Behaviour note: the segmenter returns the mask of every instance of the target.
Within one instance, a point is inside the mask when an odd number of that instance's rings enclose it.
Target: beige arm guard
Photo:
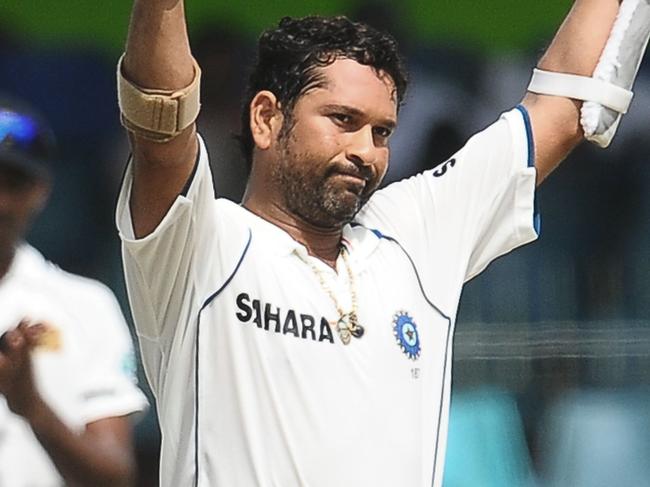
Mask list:
[[[194,59],[194,78],[188,87],[177,90],[158,90],[139,87],[125,78],[122,72],[123,55],[120,59],[117,66],[117,81],[118,103],[121,113],[121,122],[126,129],[140,137],[157,142],[167,142],[178,135],[195,121],[199,113],[200,107],[200,68]]]

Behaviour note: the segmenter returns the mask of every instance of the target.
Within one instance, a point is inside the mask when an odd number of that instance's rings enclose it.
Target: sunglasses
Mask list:
[[[39,137],[39,125],[35,119],[27,115],[20,114],[12,111],[4,110],[0,109],[0,147],[5,146],[11,147],[16,145],[23,148],[31,148]]]

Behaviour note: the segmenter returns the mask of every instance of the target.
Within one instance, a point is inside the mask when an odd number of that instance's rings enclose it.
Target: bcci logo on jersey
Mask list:
[[[416,325],[412,317],[407,312],[399,311],[394,315],[393,322],[393,332],[397,343],[408,358],[414,361],[418,359],[420,354],[420,341]]]

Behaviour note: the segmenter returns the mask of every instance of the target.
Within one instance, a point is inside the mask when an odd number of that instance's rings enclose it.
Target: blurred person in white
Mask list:
[[[33,219],[46,203],[50,191],[52,175],[48,167],[54,145],[53,135],[46,122],[23,103],[7,98],[0,98],[0,459],[0,485],[12,487],[99,486],[129,486],[135,481],[135,464],[133,448],[131,414],[142,411],[147,407],[147,401],[136,385],[134,353],[130,335],[117,301],[111,291],[101,283],[65,272],[47,260],[23,240]]]

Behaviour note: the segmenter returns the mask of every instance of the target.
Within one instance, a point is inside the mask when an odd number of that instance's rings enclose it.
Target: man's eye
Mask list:
[[[392,133],[392,130],[382,127],[376,127],[374,130],[375,135],[376,135],[382,138],[389,138]]]
[[[331,117],[332,118],[337,122],[341,124],[347,124],[351,123],[352,119],[353,118],[349,115],[340,113],[335,113],[337,114],[332,114]]]

